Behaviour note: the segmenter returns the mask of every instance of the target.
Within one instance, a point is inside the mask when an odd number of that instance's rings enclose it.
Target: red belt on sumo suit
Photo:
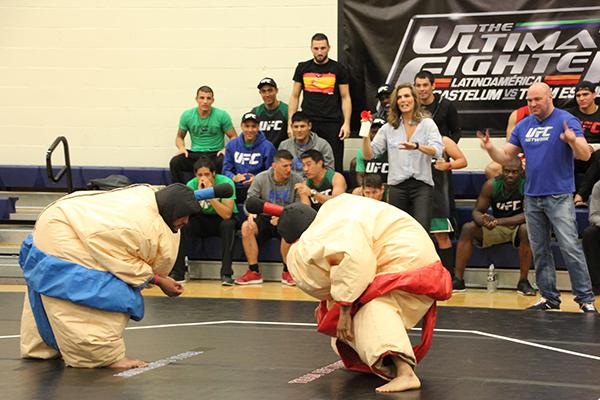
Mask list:
[[[351,315],[355,314],[363,305],[376,298],[395,290],[401,290],[412,294],[429,296],[435,300],[448,300],[452,294],[452,287],[451,276],[439,260],[438,261],[424,267],[404,272],[385,274],[377,276],[361,296],[352,304]],[[321,301],[316,311],[318,325],[317,331],[333,337],[337,337],[337,326],[340,311],[340,304],[336,303],[328,310],[326,301]],[[423,321],[421,337],[421,342],[413,347],[417,362],[421,361],[430,348],[437,315],[436,301],[432,305],[423,317]],[[348,345],[338,339],[336,345],[345,367],[352,370],[362,372],[373,372],[371,367],[363,363],[356,352]],[[388,353],[384,353],[380,357],[388,356]],[[381,375],[386,375],[381,371],[376,371]]]

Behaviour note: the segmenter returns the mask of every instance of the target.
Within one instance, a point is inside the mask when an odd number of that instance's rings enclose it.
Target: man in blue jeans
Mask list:
[[[552,230],[555,235],[568,270],[575,299],[583,312],[596,312],[590,278],[582,249],[578,242],[578,235],[572,194],[575,190],[573,167],[574,158],[585,161],[590,158],[590,151],[581,129],[579,121],[569,113],[553,106],[551,89],[545,83],[537,82],[530,86],[527,93],[527,99],[530,115],[519,122],[514,129],[508,143],[501,149],[494,147],[489,137],[489,133],[477,133],[483,147],[493,160],[503,165],[507,163],[520,152],[524,152],[526,159],[525,214],[536,272],[536,281],[542,297],[529,309],[542,310],[560,309],[560,293],[556,287],[556,272],[550,244]]]

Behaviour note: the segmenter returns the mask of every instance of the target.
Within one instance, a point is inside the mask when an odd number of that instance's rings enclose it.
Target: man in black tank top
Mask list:
[[[474,241],[479,245],[484,248],[503,243],[511,243],[519,249],[520,267],[520,277],[517,287],[517,293],[525,295],[535,295],[535,291],[531,286],[527,278],[528,273],[532,263],[532,254],[528,238],[523,205],[524,197],[524,184],[525,180],[520,160],[516,158],[503,167],[501,176],[489,179],[483,186],[472,214],[473,221],[463,225],[459,241],[457,245],[455,271],[456,275],[453,281],[453,292],[463,292],[465,288],[463,276],[466,264],[471,256]],[[488,209],[492,207],[492,213],[488,215]]]

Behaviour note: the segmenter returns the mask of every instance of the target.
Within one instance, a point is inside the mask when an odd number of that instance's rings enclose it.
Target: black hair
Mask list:
[[[316,33],[312,36],[311,40],[311,44],[314,41],[320,41],[325,40],[329,46],[329,43],[328,38],[325,34],[321,33]]]
[[[301,160],[308,158],[310,158],[315,162],[317,162],[322,161],[324,166],[325,162],[324,157],[322,153],[320,151],[313,149],[309,149],[301,154],[300,157]]]
[[[291,161],[293,160],[293,155],[287,150],[281,149],[283,150],[277,150],[275,154],[273,159],[275,163],[281,159],[283,159]]]
[[[310,124],[311,122],[310,118],[305,113],[301,111],[296,111],[292,116],[292,123],[297,122],[306,122]]]
[[[362,187],[376,188],[379,189],[383,186],[383,182],[382,177],[378,174],[370,173],[364,175]]]
[[[435,80],[434,76],[431,72],[426,70],[422,70],[415,75],[415,82],[417,78],[422,79],[428,79],[432,85],[434,84]]]
[[[194,163],[193,168],[194,172],[201,168],[208,168],[211,173],[215,173],[216,172],[216,168],[215,164],[213,160],[206,156],[200,156],[196,162]]]
[[[212,89],[208,86],[204,85],[204,86],[199,87],[196,94],[196,96],[197,98],[200,92],[209,93],[214,97],[214,93]]]

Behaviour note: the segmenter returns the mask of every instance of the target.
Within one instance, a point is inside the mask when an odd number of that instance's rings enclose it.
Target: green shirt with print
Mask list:
[[[237,214],[238,212],[237,206],[235,202],[236,198],[235,184],[229,177],[219,174],[215,174],[215,181],[214,185],[226,183],[233,187],[233,193],[231,197],[225,198],[220,198],[219,201],[226,200],[234,200],[233,214]],[[201,207],[203,214],[207,214],[216,215],[216,212],[208,200],[200,200],[199,203]],[[187,186],[194,190],[198,190],[198,178],[194,178],[187,182]]]
[[[224,148],[224,133],[234,127],[230,116],[226,111],[213,107],[208,117],[203,118],[199,115],[198,108],[196,107],[183,112],[180,118],[179,125],[179,129],[189,133],[191,138],[191,151],[198,152],[211,152],[218,151]]]

